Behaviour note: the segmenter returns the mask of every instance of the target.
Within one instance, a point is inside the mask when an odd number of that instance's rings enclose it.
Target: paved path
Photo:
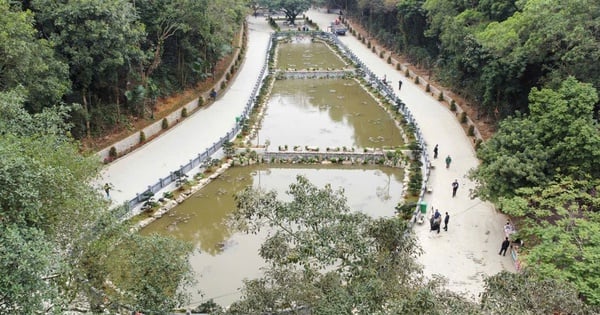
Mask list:
[[[235,125],[235,117],[240,115],[251,95],[251,91],[259,75],[264,62],[267,51],[271,29],[263,18],[249,17],[248,21],[249,33],[249,44],[247,48],[245,61],[228,89],[210,106],[199,110],[157,138],[105,167],[96,185],[100,186],[106,182],[110,183],[115,187],[111,192],[111,198],[114,204],[120,204],[133,198],[163,177],[187,163],[198,154],[211,146],[229,131]]]
[[[482,277],[504,270],[514,270],[511,259],[497,255],[503,236],[504,217],[495,212],[492,205],[468,198],[468,190],[474,186],[464,176],[469,169],[476,166],[478,162],[469,140],[452,113],[368,49],[352,36],[339,37],[373,72],[382,77],[386,75],[397,86],[398,79],[404,82],[400,96],[410,109],[418,123],[431,149],[436,143],[440,145],[440,157],[432,163],[435,167],[430,180],[433,193],[427,195],[426,202],[443,212],[448,211],[451,216],[448,232],[437,234],[429,231],[429,225],[416,226],[415,231],[425,252],[420,258],[425,267],[426,274],[442,274],[448,278],[450,288],[475,294],[482,289]],[[114,204],[125,202],[175,169],[188,162],[194,156],[210,146],[231,129],[237,115],[241,113],[259,74],[268,46],[270,29],[264,19],[249,17],[249,42],[245,61],[227,92],[211,106],[198,111],[167,132],[147,144],[105,167],[97,183],[111,182],[115,188],[111,193]],[[309,10],[309,16],[324,29],[336,16]],[[461,185],[456,198],[451,197],[451,182],[457,179]],[[452,156],[453,161],[450,169],[445,169],[442,160],[448,154]]]
[[[342,42],[380,78],[387,76],[399,97],[405,102],[415,118],[422,132],[431,156],[433,147],[439,144],[439,157],[432,162],[434,167],[429,182],[433,190],[425,199],[429,206],[429,212],[432,206],[438,209],[443,214],[447,211],[450,215],[448,233],[442,230],[439,234],[429,231],[429,224],[416,225],[414,229],[424,251],[420,259],[427,275],[440,274],[448,278],[449,288],[455,291],[465,291],[474,296],[483,290],[482,278],[486,275],[492,275],[504,270],[515,271],[514,266],[510,257],[499,256],[498,252],[504,236],[503,227],[507,219],[494,210],[493,206],[478,199],[469,199],[469,190],[475,185],[465,177],[466,173],[478,164],[471,141],[465,134],[453,113],[409,79],[401,72],[374,53],[352,35],[338,37]],[[338,15],[311,10],[307,15],[324,30]],[[460,185],[456,197],[452,198],[451,184],[456,178]],[[453,158],[449,169],[445,169],[444,160],[448,154]],[[403,83],[401,91],[396,90],[400,79]]]

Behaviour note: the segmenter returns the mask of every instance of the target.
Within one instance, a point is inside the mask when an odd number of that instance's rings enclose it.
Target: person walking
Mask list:
[[[436,144],[433,150],[434,155],[434,159],[437,159],[438,155],[438,144]]]
[[[457,180],[455,178],[455,180],[452,184],[452,197],[455,197],[458,187],[459,189],[459,184]]]
[[[105,183],[104,187],[103,187],[106,194],[106,197],[109,198],[110,198],[110,191],[112,188],[110,184],[109,183]]]
[[[448,155],[445,160],[446,166],[446,168],[449,168],[450,165],[452,160],[450,156],[451,155]]]
[[[448,227],[448,225],[450,217],[448,213],[449,212],[445,212],[444,225],[444,230],[447,231]]]
[[[402,81],[399,80],[398,83],[398,89],[400,92],[402,85]]]
[[[501,248],[499,254],[505,256],[506,252],[510,245],[510,242],[507,236],[503,242],[502,241]]]

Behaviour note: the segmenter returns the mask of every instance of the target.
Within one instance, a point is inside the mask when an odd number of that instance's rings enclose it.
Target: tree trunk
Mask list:
[[[86,113],[85,117],[86,135],[86,136],[89,140],[91,137],[90,116],[89,105],[87,99],[87,93],[85,89],[82,92],[82,99],[84,104],[84,108]]]

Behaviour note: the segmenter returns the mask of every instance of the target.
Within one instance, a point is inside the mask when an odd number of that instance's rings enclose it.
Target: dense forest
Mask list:
[[[180,0],[176,1],[158,0],[96,0],[57,1],[41,0],[18,1],[0,0],[0,67],[0,91],[16,90],[24,96],[25,106],[30,113],[39,113],[45,108],[61,103],[71,107],[71,133],[77,138],[98,134],[115,125],[126,124],[129,116],[146,117],[152,115],[152,107],[157,98],[177,92],[213,75],[215,64],[232,49],[233,34],[239,30],[247,9],[243,0]]]
[[[375,38],[390,49],[398,52],[407,57],[411,63],[430,69],[433,76],[445,86],[479,105],[480,113],[494,117],[505,117],[517,111],[527,111],[528,93],[534,87],[558,88],[569,75],[582,82],[591,83],[597,90],[600,86],[600,2],[592,0],[482,0],[478,1],[450,0],[323,0],[330,8],[340,8],[348,17],[362,25]]]

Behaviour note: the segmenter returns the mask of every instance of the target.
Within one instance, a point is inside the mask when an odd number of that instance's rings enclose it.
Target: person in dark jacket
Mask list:
[[[449,212],[445,212],[444,225],[444,230],[447,231],[449,219],[450,217],[448,213]]]
[[[499,253],[499,255],[501,255],[505,256],[506,252],[510,245],[510,242],[507,236],[503,242],[502,241],[501,249]]]

